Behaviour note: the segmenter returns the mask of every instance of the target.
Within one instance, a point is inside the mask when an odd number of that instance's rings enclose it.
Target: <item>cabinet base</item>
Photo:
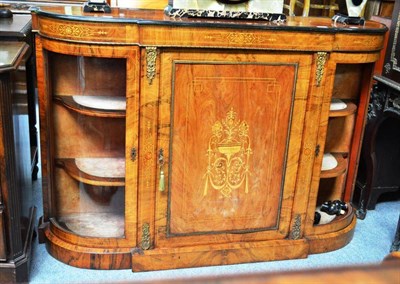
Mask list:
[[[131,268],[131,249],[127,248],[110,249],[100,248],[94,248],[78,246],[64,241],[51,232],[50,226],[44,222],[41,227],[42,233],[41,233],[44,239],[48,253],[58,260],[66,264],[80,268],[108,270],[129,269]]]
[[[302,239],[300,240],[277,240],[251,243],[235,244],[227,244],[215,246],[200,246],[184,248],[157,249],[144,251],[142,250],[132,251],[132,271],[137,272],[142,271],[161,270],[181,268],[222,265],[258,262],[274,260],[297,259],[307,257],[309,247],[306,240]]]
[[[356,221],[354,214],[351,223],[343,229],[334,232],[309,236],[303,239],[295,240],[274,240],[250,243],[240,243],[196,246],[177,248],[164,248],[145,250],[134,248],[107,249],[83,247],[68,243],[53,234],[49,226],[42,227],[46,244],[47,251],[55,258],[69,265],[89,269],[132,269],[133,272],[208,266],[258,262],[267,261],[305,258],[310,254],[332,251],[343,247],[349,243],[353,237]]]
[[[310,247],[309,253],[312,254],[327,252],[331,251],[336,250],[345,246],[352,240],[354,233],[356,223],[356,219],[355,215],[352,215],[352,220],[350,224],[346,227],[341,230],[334,232],[323,234],[317,235],[307,236],[307,240],[309,241]]]
[[[343,247],[349,243],[353,237],[356,221],[354,214],[352,214],[352,221],[344,228],[335,232],[316,235],[298,240],[274,240],[261,242],[238,244],[226,244],[217,246],[201,246],[186,248],[160,249],[148,250],[137,250],[132,252],[132,270],[135,272],[144,271],[207,266],[257,262],[277,260],[294,259],[306,258],[310,254],[332,251]]]

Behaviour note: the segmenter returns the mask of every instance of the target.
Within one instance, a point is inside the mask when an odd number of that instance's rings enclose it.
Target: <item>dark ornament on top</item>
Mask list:
[[[0,8],[0,18],[12,18],[13,16],[13,14],[11,10],[9,9]]]
[[[84,12],[94,12],[107,13],[111,13],[111,7],[105,2],[107,1],[99,2],[93,1],[95,2],[93,2],[89,1],[84,4]]]
[[[338,200],[333,200],[335,201],[328,201],[324,202],[321,206],[321,211],[326,213],[330,215],[342,215],[347,211],[348,207],[346,203],[342,201]]]

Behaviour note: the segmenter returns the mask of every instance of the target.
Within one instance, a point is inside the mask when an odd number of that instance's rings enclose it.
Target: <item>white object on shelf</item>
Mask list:
[[[347,108],[347,104],[341,100],[339,99],[333,99],[331,100],[330,109],[331,111],[340,110],[346,109]]]
[[[87,213],[73,214],[66,216],[60,217],[58,221],[65,224],[64,226],[69,230],[79,235],[87,237],[117,238],[120,238],[124,236],[125,228],[124,215],[122,214],[96,212],[98,213]]]
[[[121,178],[125,177],[125,158],[76,158],[75,161],[76,165],[80,171],[93,176],[108,178]]]
[[[126,110],[126,98],[121,96],[73,96],[73,100],[78,104],[85,107],[103,110]]]
[[[330,153],[326,153],[323,155],[322,166],[321,170],[324,171],[334,169],[338,164],[338,163],[335,157]]]
[[[324,212],[320,210],[320,206],[319,205],[316,209],[316,212],[319,212],[321,217],[320,222],[317,224],[327,224],[333,221],[336,217],[336,215],[330,215],[325,212]]]

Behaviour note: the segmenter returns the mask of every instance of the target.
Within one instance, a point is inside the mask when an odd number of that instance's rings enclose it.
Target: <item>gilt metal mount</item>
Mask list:
[[[148,223],[144,223],[142,226],[142,236],[141,247],[143,250],[147,250],[149,249],[151,245],[150,236],[150,225]]]
[[[157,47],[146,47],[146,68],[147,68],[146,72],[146,76],[150,85],[151,85],[154,78],[155,78],[156,72],[156,67],[157,51]]]
[[[320,86],[324,73],[324,67],[327,60],[327,58],[328,54],[325,52],[318,52],[317,55],[317,60],[316,79],[316,86]]]

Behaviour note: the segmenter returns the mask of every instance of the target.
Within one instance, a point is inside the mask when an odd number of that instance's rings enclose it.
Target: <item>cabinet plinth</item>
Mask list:
[[[133,271],[142,271],[296,258],[341,248],[351,240],[356,222],[350,201],[359,153],[372,70],[382,44],[386,27],[369,21],[362,27],[331,26],[330,19],[289,18],[285,24],[254,22],[166,18],[162,11],[128,10],[103,16],[64,14],[63,9],[43,7],[33,12],[34,28],[37,32],[36,49],[41,117],[44,130],[41,134],[44,188],[43,234],[49,253],[59,260],[78,267],[105,269],[121,269],[131,267]],[[314,212],[324,201],[341,200],[349,206],[344,214],[323,225],[314,224]],[[327,171],[321,171],[324,153],[331,153],[339,165]],[[331,99],[344,101],[345,108],[330,110]],[[362,43],[352,46],[347,43],[352,40]],[[58,66],[64,66],[69,72],[62,72]]]

